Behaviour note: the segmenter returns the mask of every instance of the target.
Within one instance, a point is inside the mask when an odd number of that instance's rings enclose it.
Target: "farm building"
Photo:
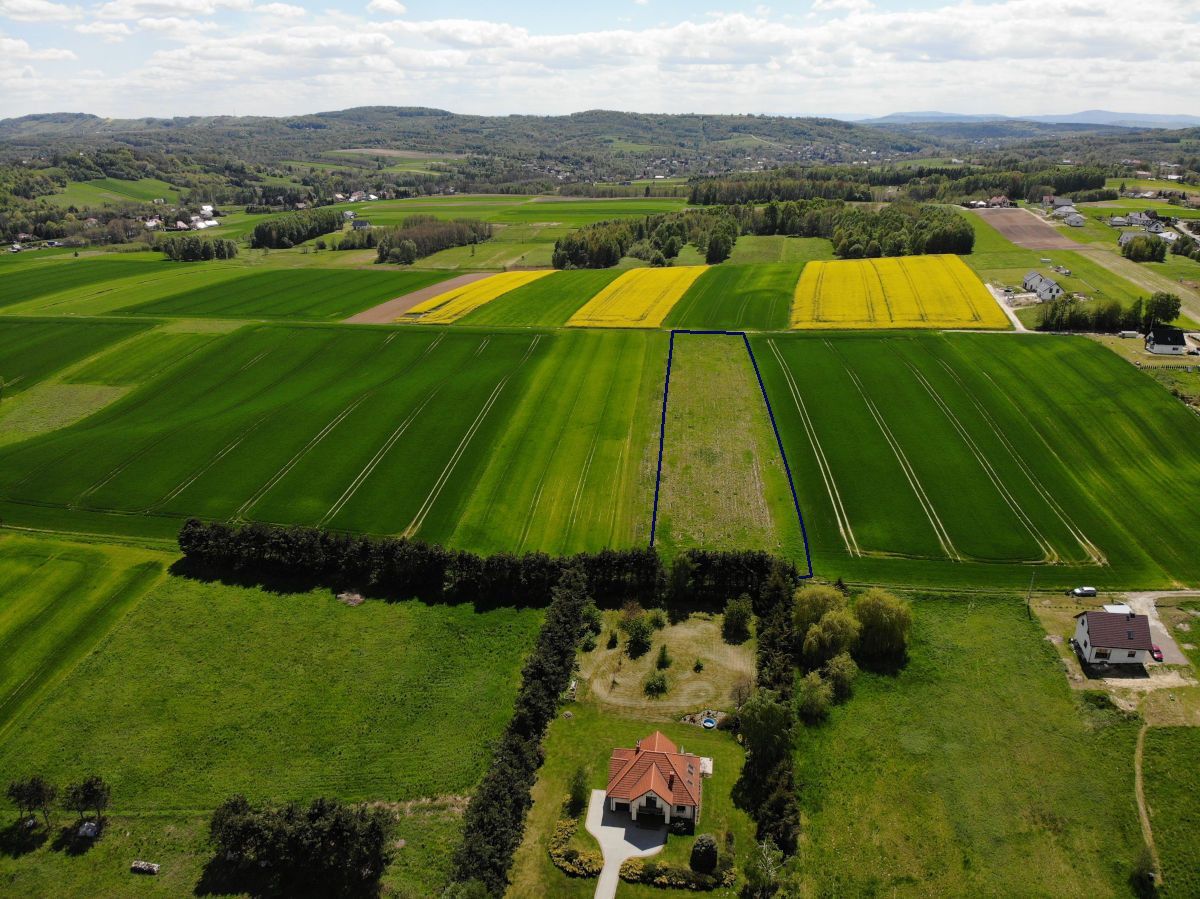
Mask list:
[[[1109,219],[1109,226],[1120,228],[1129,226],[1130,222],[1126,217],[1120,216],[1114,216]]]
[[[1156,219],[1151,219],[1145,226],[1145,228],[1148,233],[1161,234],[1166,230],[1164,223]]]
[[[1035,271],[1031,271],[1024,277],[1023,286],[1025,290],[1035,293],[1041,302],[1049,302],[1058,298],[1064,294],[1064,289],[1053,280],[1046,277]]]
[[[1127,215],[1128,224],[1135,226],[1144,226],[1152,221],[1152,217],[1145,213],[1141,212],[1134,212]]]
[[[1130,612],[1124,613],[1092,610],[1075,615],[1077,623],[1074,638],[1076,650],[1084,662],[1095,664],[1120,664],[1141,665],[1145,663],[1147,655],[1153,646],[1148,617]]]
[[[684,819],[696,824],[699,820],[702,802],[702,758],[683,752],[662,733],[657,731],[638,742],[633,749],[615,748],[610,759],[606,798],[612,811],[628,811],[635,822],[641,812],[643,817],[661,817],[668,825],[673,819]]]
[[[993,208],[1009,208],[1012,204],[1007,196],[1000,195],[989,198],[986,205]]]
[[[1073,205],[1064,205],[1055,208],[1052,214],[1054,217],[1066,219],[1070,216],[1079,214]]]
[[[1163,325],[1155,325],[1146,336],[1146,349],[1152,353],[1166,355],[1184,355],[1187,351],[1186,339],[1183,331],[1177,328]]]
[[[1083,227],[1087,221],[1081,214],[1073,213],[1065,217],[1065,224],[1072,227]]]
[[[368,230],[372,228],[372,224],[369,220],[361,219],[354,219],[352,225],[352,229],[355,231],[364,230]]]

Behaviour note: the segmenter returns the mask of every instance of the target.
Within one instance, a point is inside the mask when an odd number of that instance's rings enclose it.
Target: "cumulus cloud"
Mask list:
[[[367,5],[368,12],[386,15],[400,16],[405,14],[407,10],[404,4],[394,0],[371,0]]]
[[[76,25],[74,30],[79,33],[89,35],[98,36],[107,42],[113,43],[120,42],[134,33],[128,25],[122,22],[101,22],[97,21]]]
[[[1167,111],[1177,107],[1174,98],[1200,95],[1200,11],[1193,1],[1156,7],[1156,28],[1145,33],[1121,27],[1126,0],[954,0],[936,8],[884,9],[861,0],[813,0],[811,17],[792,18],[761,7],[753,13],[722,13],[659,25],[549,34],[499,21],[459,18],[420,20],[406,17],[398,0],[370,0],[365,9],[379,19],[332,10],[300,18],[282,1],[254,8],[251,0],[107,0],[100,10],[106,21],[129,21],[162,42],[104,79],[104,87],[80,88],[53,107],[111,98],[122,107],[105,113],[133,115],[231,111],[222,87],[238,84],[237,112],[287,113],[370,103],[436,105],[468,113],[565,112],[598,107],[671,112],[878,113],[919,107],[1010,113],[1063,112],[1097,106]],[[1151,58],[1171,79],[1128,79]],[[250,11],[263,14],[241,18],[226,14]],[[15,101],[0,95],[0,108]]]
[[[79,7],[46,0],[0,0],[0,16],[21,22],[60,22],[78,18],[82,15]]]
[[[270,3],[253,6],[253,13],[279,18],[288,18],[293,19],[302,18],[307,15],[307,10],[300,6],[279,2]]]

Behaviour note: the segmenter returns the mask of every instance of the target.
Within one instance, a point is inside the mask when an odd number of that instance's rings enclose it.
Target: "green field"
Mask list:
[[[446,275],[431,272],[304,269],[278,269],[265,271],[246,271],[236,279],[179,291],[165,298],[136,306],[130,311],[140,314],[164,317],[188,316],[216,318],[292,318],[325,321],[343,319],[363,310],[438,282]]]
[[[539,627],[540,612],[508,609],[477,613],[471,605],[431,606],[414,601],[344,606],[327,591],[292,596],[163,576],[170,557],[141,550],[10,537],[0,538],[0,584],[6,600],[0,619],[0,781],[37,771],[60,785],[99,771],[113,787],[109,826],[93,851],[74,857],[49,841],[28,855],[0,851],[0,892],[24,895],[183,895],[197,890],[210,852],[206,837],[208,811],[235,792],[275,803],[324,796],[391,803],[398,816],[396,836],[408,843],[384,879],[385,886],[429,895],[444,885],[463,799],[487,765],[491,745],[510,715],[521,662]],[[164,865],[160,877],[139,879],[127,873],[130,860],[145,857]],[[56,813],[58,827],[70,820],[65,812]]]
[[[1192,727],[1149,728],[1146,734],[1143,764],[1144,790],[1156,846],[1162,865],[1163,884],[1162,895],[1169,897],[1196,896],[1200,891],[1200,849],[1196,837],[1200,821],[1200,728]]]
[[[11,307],[42,297],[75,289],[94,290],[101,285],[135,276],[151,276],[172,271],[178,271],[178,267],[162,261],[158,254],[153,254],[153,262],[148,254],[114,255],[107,257],[95,257],[75,259],[32,257],[28,263],[5,270],[0,298],[0,308]]]
[[[615,269],[560,271],[513,290],[467,314],[457,323],[464,326],[493,327],[556,327],[564,325],[571,315],[622,272]]]
[[[668,314],[664,325],[672,328],[738,330],[786,330],[797,281],[804,264],[782,263],[766,263],[753,265],[723,265],[710,268],[694,283]]]
[[[1200,520],[1182,505],[1155,510],[1128,500],[1156,488],[1187,496],[1200,488],[1200,462],[1192,450],[1200,436],[1200,422],[1179,402],[1111,353],[1087,339],[964,334],[873,336],[863,335],[752,338],[791,463],[817,571],[825,577],[1013,584],[1031,573],[1027,563],[1038,563],[1038,582],[1195,582],[1200,575],[1191,547],[1200,537]]]
[[[141,323],[106,320],[85,322],[71,321],[0,319],[0,378],[4,383],[2,402],[6,403],[18,394],[32,387],[54,373],[98,353],[113,344],[136,335],[147,327]]]
[[[908,666],[897,676],[859,675],[852,700],[835,708],[827,724],[802,729],[796,754],[798,790],[805,821],[799,868],[805,896],[1129,896],[1127,881],[1142,843],[1134,801],[1132,759],[1137,726],[1112,714],[1083,712],[1037,622],[1029,620],[1018,597],[919,597],[914,605],[915,629]]]
[[[1127,190],[1138,191],[1161,191],[1165,190],[1189,192],[1200,192],[1200,185],[1189,183],[1185,181],[1172,181],[1165,178],[1160,179],[1152,178],[1123,178],[1116,177],[1106,179],[1105,189],[1118,190],[1123,184]]]
[[[735,549],[752,546],[797,559],[807,571],[804,547],[783,463],[763,398],[741,336],[679,334],[675,336],[665,435],[656,541],[669,553],[692,547]]]
[[[180,191],[163,181],[149,178],[130,181],[113,178],[103,178],[80,182],[70,182],[62,192],[50,195],[49,201],[59,206],[74,206],[78,208],[97,208],[130,203],[147,204],[160,198],[171,204],[179,203]]]
[[[834,258],[832,242],[823,238],[805,238],[771,235],[773,236],[743,235],[737,239],[728,262],[733,265],[752,263],[801,263],[818,260],[829,260]]]

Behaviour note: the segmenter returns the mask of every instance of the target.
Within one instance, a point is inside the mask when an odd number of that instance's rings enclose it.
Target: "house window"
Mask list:
[[[687,806],[678,805],[676,808],[676,813],[680,814],[684,814],[687,810]]]
[[[1109,659],[1111,654],[1109,649],[1097,649],[1094,656],[1098,659]]]
[[[1135,658],[1136,656],[1136,651],[1129,651],[1127,655],[1128,658]]]

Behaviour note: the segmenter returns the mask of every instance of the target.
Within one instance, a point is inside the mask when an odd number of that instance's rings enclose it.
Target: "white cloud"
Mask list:
[[[108,43],[116,43],[133,34],[133,30],[125,23],[107,22],[90,22],[81,24],[75,26],[75,31],[82,34],[98,36]]]
[[[253,7],[253,13],[279,18],[304,18],[307,14],[307,10],[300,6],[279,2],[273,2]]]
[[[0,17],[26,22],[59,22],[78,18],[82,15],[79,7],[45,0],[0,0]]]
[[[1200,96],[1200,13],[1196,0],[1157,7],[1154,32],[1123,28],[1125,0],[954,0],[935,8],[883,9],[858,0],[815,0],[810,8],[822,14],[796,19],[761,8],[754,13],[722,13],[658,26],[549,34],[495,20],[399,18],[404,8],[397,0],[371,0],[365,10],[382,18],[331,10],[300,18],[282,1],[254,8],[249,0],[109,0],[100,8],[105,19],[135,22],[150,50],[122,61],[100,83],[72,82],[70,70],[36,93],[14,74],[15,90],[0,96],[0,111],[85,107],[114,116],[231,112],[234,84],[238,113],[283,114],[374,103],[431,105],[476,113],[558,113],[598,107],[668,112],[771,112],[785,114],[881,113],[917,108],[1006,113],[1066,112],[1092,107],[1171,111],[1182,98]],[[1150,59],[1171,79],[1128,79]]]
[[[405,14],[407,9],[403,3],[398,2],[398,0],[370,0],[366,8],[368,12],[386,15],[400,16]]]

